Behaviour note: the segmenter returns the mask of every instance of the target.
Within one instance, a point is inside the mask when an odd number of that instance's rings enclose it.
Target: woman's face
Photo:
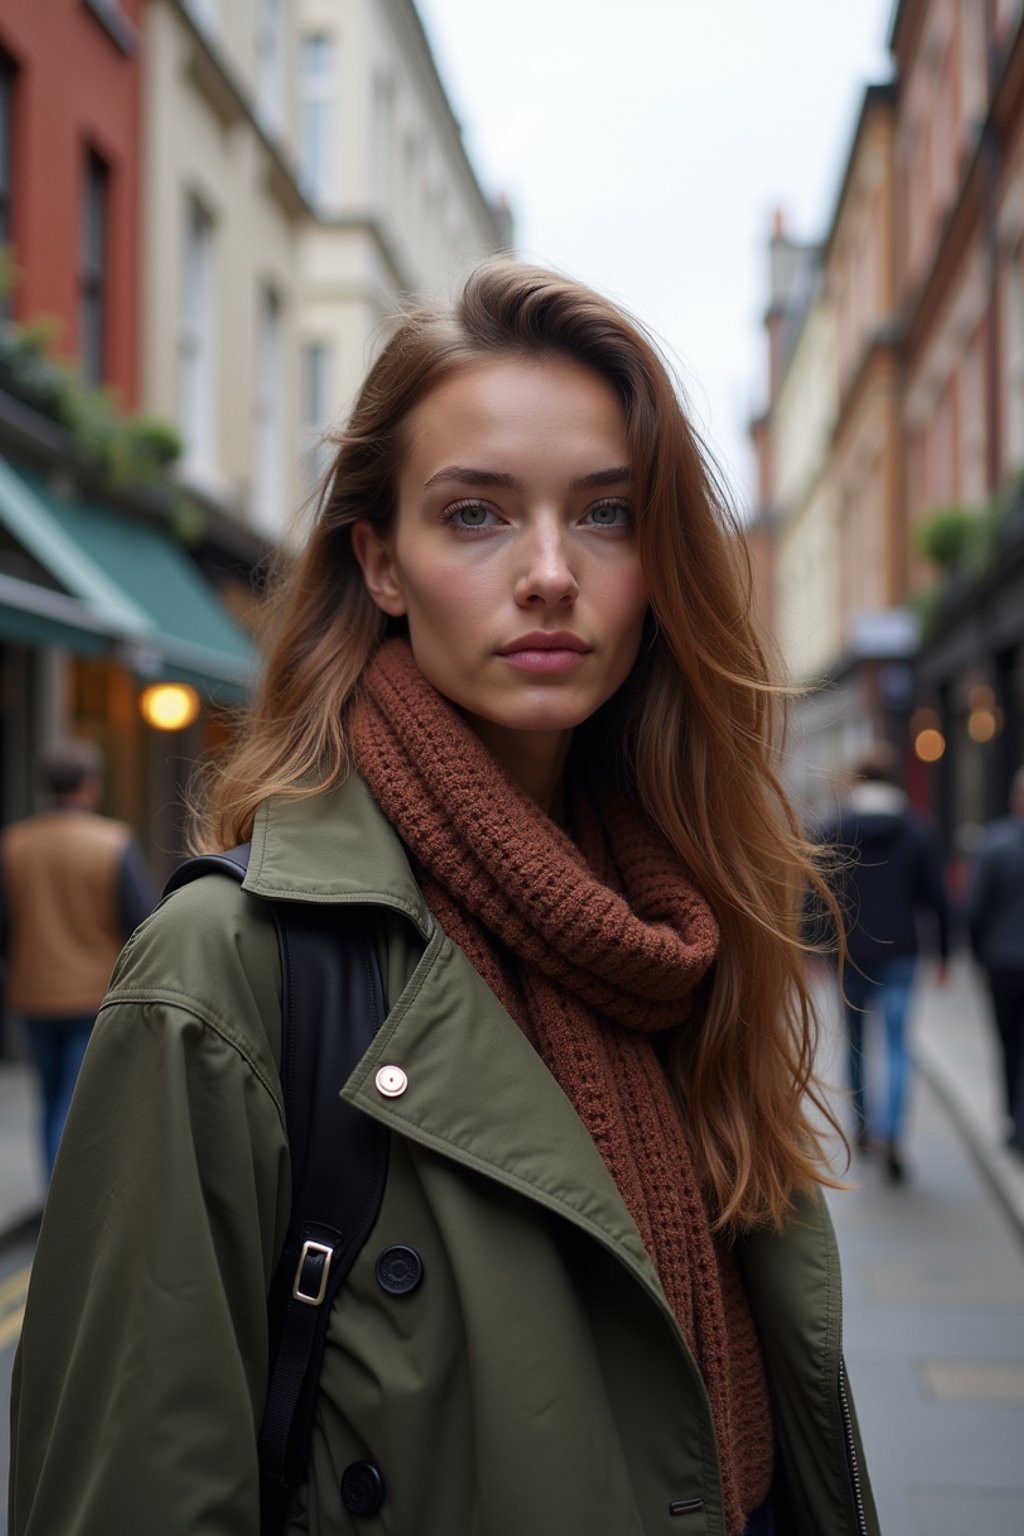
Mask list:
[[[504,358],[467,366],[435,387],[412,411],[406,424],[407,448],[399,476],[397,520],[391,535],[383,540],[363,521],[352,533],[370,595],[389,616],[406,618],[413,654],[425,678],[462,711],[499,757],[501,736],[525,732],[556,745],[610,697],[629,674],[638,653],[648,598],[637,549],[630,490],[630,462],[623,412],[615,391],[601,376],[568,359],[537,361]]]

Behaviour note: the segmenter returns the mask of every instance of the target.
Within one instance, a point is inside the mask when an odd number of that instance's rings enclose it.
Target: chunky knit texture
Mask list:
[[[710,909],[656,829],[627,797],[609,792],[572,802],[573,842],[507,777],[462,718],[422,677],[404,640],[383,646],[370,667],[350,724],[358,767],[409,852],[430,909],[532,1042],[590,1132],[634,1220],[705,1381],[716,1426],[729,1535],[741,1533],[746,1517],[768,1494],[772,1470],[772,1430],[763,1359],[741,1277],[727,1241],[714,1239],[679,1113],[654,1046],[658,1031],[700,1025],[694,991],[714,961],[720,935]]]

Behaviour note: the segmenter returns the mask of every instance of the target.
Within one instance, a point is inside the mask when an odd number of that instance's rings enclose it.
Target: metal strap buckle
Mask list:
[[[314,1306],[322,1305],[326,1292],[328,1279],[334,1252],[333,1247],[307,1239],[304,1244],[299,1257],[292,1289],[292,1297],[302,1303]],[[315,1295],[303,1289],[303,1273],[307,1260],[317,1255],[322,1255],[324,1261],[320,1272],[319,1287]]]

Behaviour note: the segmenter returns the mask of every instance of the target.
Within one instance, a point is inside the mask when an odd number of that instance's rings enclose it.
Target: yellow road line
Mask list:
[[[0,1352],[4,1351],[9,1345],[17,1339],[20,1333],[24,1316],[24,1305],[0,1321]]]
[[[27,1291],[31,1267],[30,1263],[14,1273],[0,1284],[0,1310],[4,1309],[6,1304],[14,1300],[22,1301]]]

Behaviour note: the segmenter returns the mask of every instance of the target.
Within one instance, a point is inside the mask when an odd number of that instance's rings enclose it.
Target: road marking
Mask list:
[[[31,1265],[27,1265],[0,1283],[0,1353],[19,1337],[23,1321]]]
[[[0,1354],[19,1337],[24,1317],[24,1304],[16,1310],[0,1321]]]
[[[27,1290],[31,1267],[30,1263],[6,1278],[0,1285],[0,1311],[3,1311],[11,1298],[24,1298]]]
[[[919,1378],[932,1398],[946,1402],[1024,1403],[1024,1363],[1003,1360],[951,1359],[926,1359],[917,1363]]]

